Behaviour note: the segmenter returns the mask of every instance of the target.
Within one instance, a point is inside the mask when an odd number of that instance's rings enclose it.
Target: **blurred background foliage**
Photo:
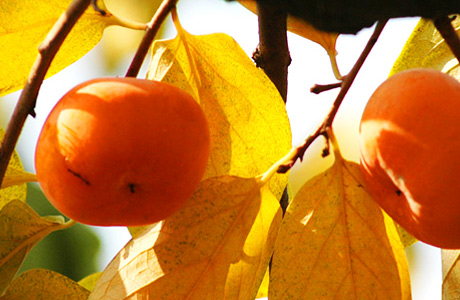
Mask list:
[[[132,58],[130,54],[135,52],[145,32],[128,29],[118,26],[111,26],[105,30],[103,39],[101,42],[102,57],[106,66],[108,71],[112,71],[120,67],[120,64]],[[159,0],[132,0],[128,1],[120,0],[104,0],[105,3],[109,11],[118,16],[131,20],[146,23],[148,23],[162,2]],[[159,34],[161,37],[161,32]]]
[[[98,271],[98,257],[100,250],[100,240],[94,231],[88,226],[79,223],[68,229],[51,233],[32,249],[23,264],[19,272],[20,273],[29,269],[38,268],[51,269],[67,276],[77,281],[88,275]],[[27,203],[33,207],[36,212],[43,216],[60,214],[48,201],[37,184],[31,182],[28,187]]]

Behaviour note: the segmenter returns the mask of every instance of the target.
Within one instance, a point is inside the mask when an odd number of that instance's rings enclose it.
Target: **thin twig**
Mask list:
[[[26,84],[24,87],[9,123],[0,147],[0,183],[2,182],[10,159],[28,115],[35,116],[34,110],[39,90],[51,63],[65,39],[75,24],[90,4],[92,0],[78,0],[71,3],[66,12],[63,13],[38,48],[38,55],[31,70]]]
[[[130,66],[125,76],[128,77],[137,77],[140,69],[144,61],[150,47],[162,24],[169,13],[175,7],[178,0],[164,0],[156,12],[152,19],[148,24],[148,28],[141,42]]]
[[[338,82],[333,84],[321,85],[317,84],[313,86],[310,90],[311,93],[317,94],[337,88],[339,88],[342,86],[342,82]]]
[[[284,173],[291,169],[297,160],[302,160],[306,150],[319,136],[327,134],[327,130],[331,127],[339,108],[352,84],[363,64],[379,37],[387,21],[378,22],[375,29],[366,46],[355,64],[349,74],[345,76],[339,93],[330,111],[322,123],[313,134],[310,135],[302,144],[295,148],[295,154],[291,160],[282,165],[278,169],[278,173]]]
[[[387,22],[386,21],[382,22],[378,22],[375,29],[362,53],[353,67],[349,74],[345,76],[342,87],[333,105],[332,109],[326,119],[324,127],[330,127],[341,104],[343,100],[355,79],[358,73],[372,49],[376,43]]]
[[[439,32],[448,45],[450,49],[460,63],[460,38],[457,33],[455,29],[452,25],[452,21],[453,19],[447,16],[443,16],[435,19],[433,21],[436,28]]]

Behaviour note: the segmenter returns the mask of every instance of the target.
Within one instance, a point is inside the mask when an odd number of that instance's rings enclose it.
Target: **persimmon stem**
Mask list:
[[[160,28],[167,16],[171,11],[175,7],[178,0],[164,0],[156,12],[151,20],[147,25],[147,29],[144,36],[130,65],[125,76],[128,77],[137,77],[140,69],[144,61],[149,49],[157,34]]]
[[[358,73],[372,49],[377,41],[387,22],[383,21],[377,23],[376,27],[367,44],[349,74],[345,76],[343,81],[341,84],[341,89],[330,111],[316,131],[312,134],[300,145],[294,148],[295,155],[292,156],[292,160],[288,161],[284,164],[279,165],[278,169],[278,173],[284,173],[291,169],[297,160],[302,160],[305,152],[314,141],[321,135],[327,136],[328,131],[331,127],[339,108]]]
[[[62,14],[38,48],[38,55],[32,67],[25,85],[23,89],[8,125],[3,139],[0,146],[0,183],[2,182],[10,159],[14,150],[28,115],[35,116],[35,111],[34,111],[39,90],[52,61],[67,36],[71,30],[90,4],[92,0],[76,0],[71,3],[66,11]]]
[[[433,22],[436,28],[444,39],[452,52],[460,63],[460,38],[457,33],[455,29],[452,25],[452,21],[453,19],[447,16],[445,16],[434,19]]]

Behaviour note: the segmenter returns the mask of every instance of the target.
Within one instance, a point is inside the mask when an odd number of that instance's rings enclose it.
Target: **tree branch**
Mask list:
[[[339,88],[342,86],[343,82],[336,82],[338,83],[334,83],[325,85],[319,85],[317,84],[313,86],[310,90],[311,93],[317,94],[337,88]]]
[[[448,45],[450,49],[460,63],[460,39],[455,29],[452,25],[452,19],[447,16],[443,16],[435,19],[433,21],[436,28],[444,39]]]
[[[259,28],[259,43],[258,47],[254,53],[253,58],[257,66],[263,70],[275,85],[285,103],[287,102],[288,68],[291,60],[288,47],[287,38],[287,14],[280,6],[274,5],[268,5],[261,1],[257,1],[257,9]],[[285,212],[289,202],[286,188],[280,200],[280,205],[284,213]]]
[[[370,52],[377,41],[387,21],[382,22],[378,22],[375,29],[366,46],[355,64],[349,74],[345,76],[339,93],[330,111],[322,123],[313,134],[310,135],[302,144],[295,148],[294,154],[290,160],[283,164],[278,169],[278,173],[284,173],[291,169],[297,160],[301,160],[309,146],[321,135],[327,137],[327,130],[331,127],[339,108],[358,73]]]
[[[291,61],[287,41],[287,24],[286,26],[287,14],[280,6],[257,1],[257,10],[259,26],[259,43],[258,47],[254,53],[253,58],[257,66],[262,69],[276,86],[285,103],[287,100],[287,81],[288,67]]]
[[[66,12],[63,13],[38,48],[38,55],[31,70],[26,84],[24,87],[9,123],[4,137],[0,146],[0,183],[2,182],[10,159],[28,115],[35,116],[34,110],[39,90],[51,63],[65,39],[75,24],[84,12],[91,2],[91,0],[76,0],[71,3]]]
[[[148,28],[140,44],[133,60],[125,76],[128,77],[137,77],[137,76],[146,56],[151,45],[162,24],[167,16],[176,5],[178,0],[164,0],[156,12],[152,19],[148,24]]]

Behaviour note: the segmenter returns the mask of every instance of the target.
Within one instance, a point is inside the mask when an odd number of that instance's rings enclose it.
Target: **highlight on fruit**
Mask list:
[[[360,159],[366,187],[369,192],[382,208],[398,223],[416,238],[423,242],[442,248],[460,248],[460,194],[458,188],[460,177],[460,125],[460,83],[452,77],[439,71],[428,69],[411,69],[397,74],[386,80],[372,95],[363,113],[360,126]]]
[[[154,223],[164,219],[183,207],[198,186],[205,172],[210,150],[210,135],[206,116],[198,103],[187,93],[172,85],[155,81],[131,78],[101,78],[85,82],[75,87],[62,97],[50,113],[42,129],[36,146],[35,161],[37,177],[43,191],[51,203],[63,214],[81,223],[103,226],[139,226]]]

